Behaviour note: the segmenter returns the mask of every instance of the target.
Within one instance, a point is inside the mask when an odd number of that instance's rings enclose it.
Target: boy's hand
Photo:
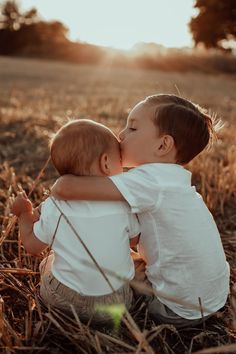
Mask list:
[[[22,214],[25,213],[32,213],[33,211],[33,207],[31,202],[27,197],[25,193],[26,192],[20,192],[16,195],[18,196],[12,201],[11,210],[11,212],[18,217]]]
[[[147,278],[145,272],[146,268],[146,264],[145,262],[138,253],[131,250],[131,256],[133,260],[135,268],[135,277],[134,279],[138,281],[145,281]]]

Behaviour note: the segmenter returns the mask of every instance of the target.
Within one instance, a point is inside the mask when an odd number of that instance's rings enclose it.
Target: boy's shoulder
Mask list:
[[[169,163],[146,163],[148,164],[143,164],[139,166],[129,170],[128,171],[118,175],[110,177],[112,180],[121,179],[128,179],[132,178],[136,180],[148,180],[151,182],[158,183],[159,185],[164,184],[187,184],[187,185],[191,184],[191,179],[192,175],[190,171],[186,170],[183,166],[177,164]]]

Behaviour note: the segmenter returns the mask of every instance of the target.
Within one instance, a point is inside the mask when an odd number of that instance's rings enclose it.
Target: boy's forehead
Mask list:
[[[134,122],[140,119],[147,118],[151,118],[153,115],[154,111],[154,107],[151,106],[144,103],[145,102],[139,102],[130,112],[128,118],[129,122]]]
[[[144,107],[142,103],[138,103],[130,112],[129,114],[130,118],[131,119],[135,119],[135,116],[142,112],[144,109]]]

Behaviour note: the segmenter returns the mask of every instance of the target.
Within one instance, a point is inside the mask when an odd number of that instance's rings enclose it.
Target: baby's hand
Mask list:
[[[19,217],[21,214],[26,213],[32,213],[33,209],[32,203],[31,202],[27,197],[25,193],[26,192],[20,192],[16,195],[18,196],[12,201],[11,210],[11,212],[15,215]]]
[[[34,222],[36,222],[40,219],[41,211],[41,203],[39,206],[33,209]]]

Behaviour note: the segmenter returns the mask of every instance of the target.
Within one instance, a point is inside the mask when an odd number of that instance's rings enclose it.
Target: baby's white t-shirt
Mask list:
[[[158,291],[170,297],[174,297],[185,303],[200,307],[199,302],[200,297],[202,306],[205,310],[204,316],[219,310],[225,304],[229,290],[229,271],[219,233],[213,218],[202,198],[196,191],[195,187],[191,186],[191,173],[179,165],[166,163],[150,163],[133,169],[121,174],[109,177],[129,204],[133,212],[138,214],[141,230],[140,244],[139,251],[147,263],[146,274],[153,287]],[[194,309],[159,295],[159,300],[180,316],[187,319],[195,319],[201,317],[200,309]]]
[[[112,292],[111,288],[97,268],[72,229],[63,216],[60,218],[61,213],[55,205],[54,202],[67,218],[96,260],[99,265],[104,271],[110,282],[115,290],[119,289],[124,283],[113,275],[105,271],[106,269],[128,279],[132,279],[134,275],[134,266],[130,254],[129,239],[139,234],[140,231],[137,216],[132,214],[130,208],[126,202],[68,201],[56,200],[51,197],[42,202],[41,215],[39,221],[34,224],[34,232],[36,237],[41,241],[51,246],[54,251],[55,257],[52,267],[52,272],[56,279],[65,285],[83,295],[94,296],[106,295]],[[54,242],[52,241],[55,234]],[[59,225],[57,225],[60,217]]]

